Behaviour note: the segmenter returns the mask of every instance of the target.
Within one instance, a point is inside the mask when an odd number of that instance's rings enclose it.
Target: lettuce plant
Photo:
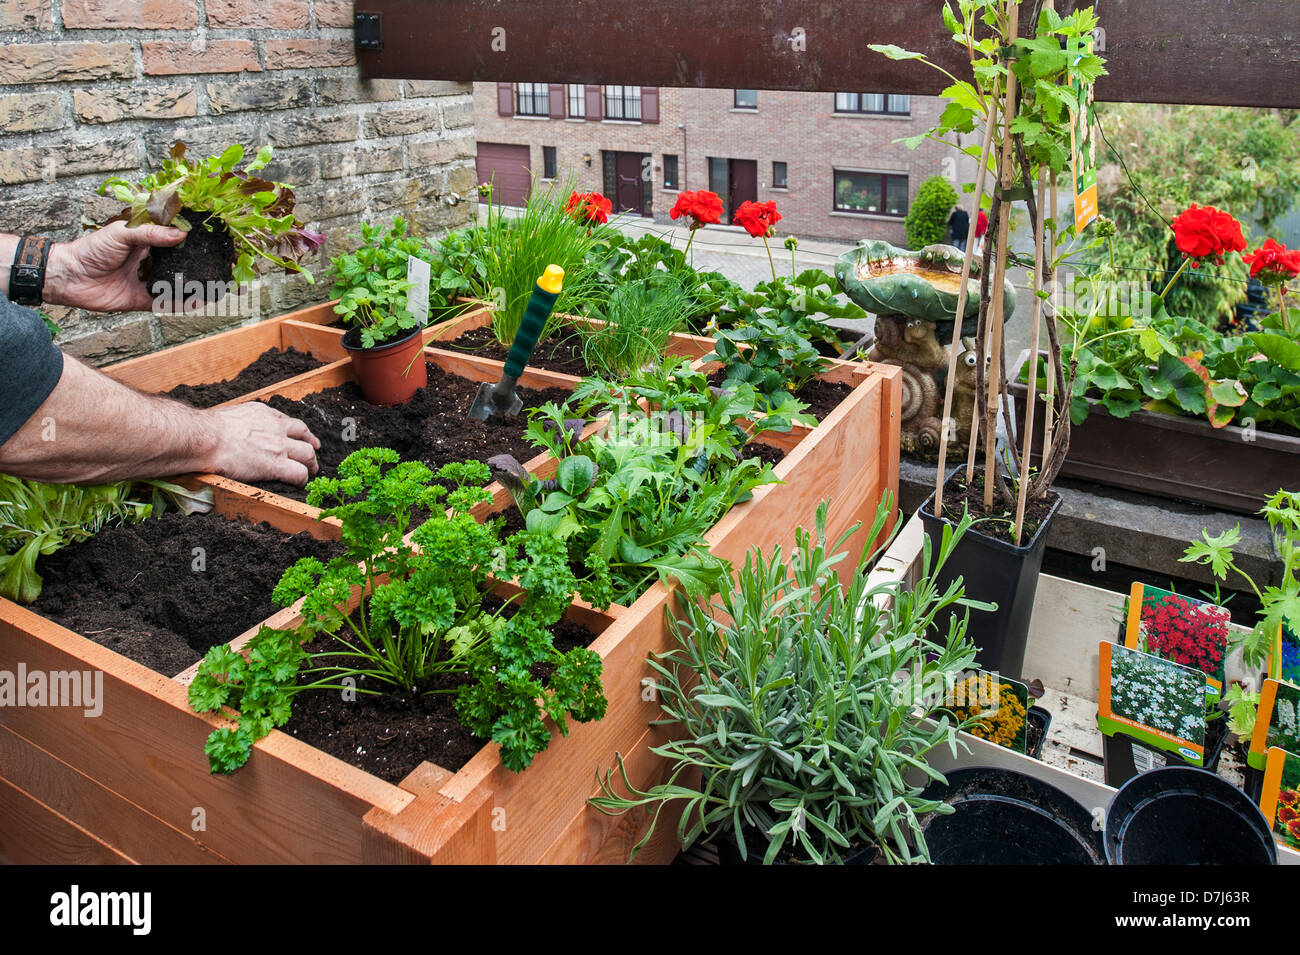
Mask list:
[[[158,170],[134,185],[117,176],[104,181],[98,193],[113,196],[128,206],[117,217],[133,227],[149,223],[190,231],[194,224],[181,214],[183,209],[210,216],[203,226],[211,231],[214,218],[225,226],[234,241],[236,260],[233,264],[233,279],[239,283],[251,282],[265,262],[303,275],[309,283],[315,280],[300,264],[320,247],[326,236],[306,229],[294,216],[294,192],[289,186],[254,176],[269,164],[273,156],[271,146],[262,146],[252,161],[237,169],[244,156],[244,146],[235,143],[218,156],[195,159],[187,158],[185,144],[177,141]]]
[[[588,572],[578,583],[580,594],[598,607],[632,602],[657,579],[678,581],[689,594],[707,594],[716,583],[725,567],[708,553],[703,536],[734,505],[750,498],[755,488],[776,481],[771,467],[742,453],[753,432],[788,429],[802,406],[792,399],[782,414],[759,415],[759,398],[747,383],[723,392],[710,389],[704,376],[679,361],[662,370],[641,372],[618,384],[594,378],[583,380],[563,408],[550,403],[532,412],[527,433],[532,442],[560,459],[556,479],[540,483],[506,454],[492,459],[531,530],[564,543],[572,565]],[[583,420],[613,411],[604,431],[581,440]],[[637,403],[642,401],[655,410],[646,414]]]

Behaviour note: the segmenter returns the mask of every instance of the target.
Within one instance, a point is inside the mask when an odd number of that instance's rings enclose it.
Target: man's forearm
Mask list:
[[[69,483],[79,483],[174,475],[213,469],[219,440],[210,415],[176,402],[140,394],[65,355],[63,373],[55,389],[21,429],[0,448],[0,471],[24,478]]]

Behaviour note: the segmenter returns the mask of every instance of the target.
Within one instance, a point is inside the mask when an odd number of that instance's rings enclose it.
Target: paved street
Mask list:
[[[740,227],[709,226],[697,233],[691,256],[698,269],[717,271],[747,288],[771,278],[772,268],[761,241],[751,237]],[[1016,355],[1028,348],[1030,333],[1027,307],[1030,300],[1030,276],[1025,269],[1012,269],[1012,281],[1017,290],[1018,310],[1008,324],[1006,334],[1008,355]],[[794,264],[799,271],[809,268],[820,268],[832,274],[838,257],[853,247],[853,243],[801,238]],[[684,248],[689,234],[687,228],[662,225],[648,219],[619,220],[617,226],[626,233],[635,237],[648,232],[668,239],[679,248]],[[792,275],[791,255],[782,245],[784,236],[780,234],[771,241],[773,261],[780,276]],[[860,335],[872,329],[873,319],[833,321],[835,326]]]

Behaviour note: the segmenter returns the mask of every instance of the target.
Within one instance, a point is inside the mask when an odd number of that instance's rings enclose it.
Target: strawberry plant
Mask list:
[[[239,283],[251,282],[265,262],[292,272],[302,272],[309,283],[314,279],[300,264],[324,242],[325,235],[307,230],[294,216],[294,192],[289,186],[255,176],[273,160],[273,148],[264,145],[242,169],[237,168],[244,158],[244,147],[235,143],[219,155],[196,160],[188,158],[185,144],[177,141],[158,170],[134,185],[116,176],[103,182],[98,193],[113,196],[128,205],[117,217],[130,227],[151,223],[189,231],[195,226],[181,212],[208,213],[202,226],[210,233],[218,222],[224,225],[234,242],[233,279]]]
[[[290,718],[292,697],[303,691],[341,687],[348,677],[358,693],[379,693],[372,684],[418,693],[457,693],[457,711],[467,728],[500,744],[503,763],[519,772],[549,743],[548,716],[567,733],[566,715],[582,721],[601,718],[605,709],[599,656],[582,647],[560,654],[547,630],[565,613],[576,585],[561,542],[527,531],[501,541],[499,522],[478,523],[469,510],[487,499],[488,468],[479,462],[452,463],[434,472],[419,462],[401,462],[391,450],[364,449],[343,460],[337,478],[318,478],[308,485],[308,504],[326,506],[321,515],[339,519],[346,553],[327,564],[306,557],[285,572],[272,598],[281,607],[302,599],[302,625],[291,631],[262,630],[250,644],[246,657],[223,646],[210,650],[190,688],[190,702],[197,711],[211,711],[227,705],[240,709],[238,726],[214,731],[206,746],[213,772],[231,772],[246,762],[255,741]],[[483,602],[492,578],[517,579],[525,591],[498,610],[487,610]],[[324,634],[334,639],[325,649],[309,653],[304,646]],[[431,688],[434,676],[460,675],[450,688]],[[411,548],[404,539],[418,515],[428,510],[433,516],[410,532]],[[545,683],[532,672],[540,663],[553,669]],[[353,597],[360,601],[354,613],[348,609]]]
[[[768,408],[780,411],[790,399],[790,395],[828,367],[830,362],[817,351],[812,342],[793,327],[766,316],[758,316],[752,323],[744,322],[714,332],[714,350],[703,358],[707,361],[723,362],[727,384],[723,387],[732,387],[733,383],[746,382],[765,398]]]
[[[455,296],[469,287],[468,280],[452,269],[439,267],[437,252],[429,241],[410,235],[405,219],[396,216],[389,228],[361,223],[360,232],[349,237],[362,243],[355,251],[332,258],[328,273],[334,282],[331,294],[340,300],[333,310],[342,317],[345,324],[359,327],[363,346],[368,348],[399,337],[416,326],[416,318],[406,307],[408,288],[408,263],[412,257],[431,264],[429,299],[431,312],[451,308]]]

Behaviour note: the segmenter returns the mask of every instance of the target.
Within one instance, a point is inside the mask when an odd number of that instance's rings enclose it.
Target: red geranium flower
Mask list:
[[[1210,206],[1202,207],[1193,204],[1183,213],[1174,219],[1172,226],[1175,233],[1177,247],[1191,260],[1194,268],[1199,267],[1201,260],[1210,259],[1221,265],[1227,253],[1245,251],[1246,245],[1240,222],[1229,214]]]
[[[1267,285],[1279,285],[1300,275],[1300,250],[1289,250],[1283,245],[1269,238],[1260,248],[1251,253],[1243,255],[1243,260],[1251,266],[1250,275]]]
[[[612,210],[612,202],[599,193],[593,192],[579,194],[575,190],[572,194],[562,210],[581,222],[600,223],[607,223],[609,214]]]
[[[719,196],[711,191],[702,190],[681,192],[670,213],[670,218],[674,220],[685,215],[691,219],[690,229],[693,231],[707,224],[720,224],[723,208],[723,204]]]
[[[753,201],[747,201],[741,204],[734,217],[734,223],[742,226],[754,238],[767,238],[775,234],[775,224],[782,219],[775,202],[758,203]]]

